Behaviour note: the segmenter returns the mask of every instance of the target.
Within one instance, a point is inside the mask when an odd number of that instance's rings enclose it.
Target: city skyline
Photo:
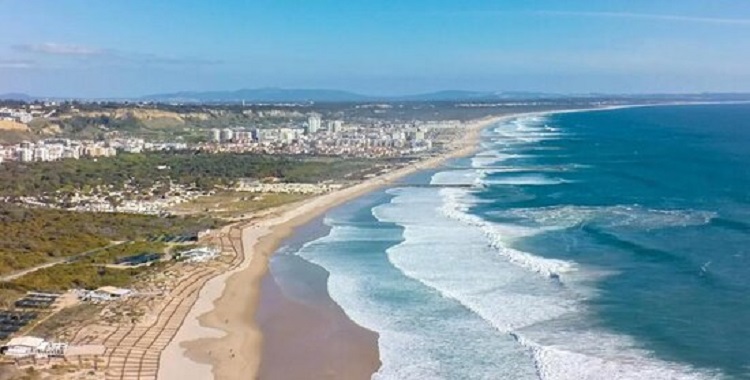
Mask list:
[[[403,4],[393,1],[355,4],[325,1],[299,3],[292,1],[232,2],[218,6],[195,1],[172,4],[141,1],[95,3],[75,0],[60,2],[24,2],[0,1],[0,24],[10,32],[0,34],[0,93],[21,92],[36,96],[102,98],[133,97],[176,91],[222,91],[264,87],[337,89],[375,96],[395,96],[444,90],[627,93],[750,92],[750,69],[741,63],[750,58],[750,39],[736,37],[750,34],[750,5],[727,1],[666,3],[613,1],[600,3],[539,1],[532,4],[479,1],[416,1]]]

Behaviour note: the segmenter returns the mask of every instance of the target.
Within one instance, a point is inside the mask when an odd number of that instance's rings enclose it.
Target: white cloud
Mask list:
[[[11,46],[17,53],[28,54],[77,58],[86,58],[86,63],[96,65],[137,65],[160,66],[202,66],[223,64],[224,61],[206,58],[184,57],[145,53],[122,51],[75,44],[66,44],[50,42],[35,44],[23,44]]]
[[[34,44],[29,44],[15,45],[14,49],[21,52],[37,53],[55,55],[80,56],[93,56],[106,54],[106,50],[96,48],[87,46],[71,44],[63,44],[46,42],[48,43]]]
[[[584,17],[611,18],[638,19],[662,21],[672,21],[698,23],[724,24],[729,25],[743,25],[750,26],[750,19],[730,18],[698,17],[677,15],[657,14],[636,13],[628,12],[607,12],[563,11],[538,11],[534,13],[542,15],[561,16]]]
[[[34,61],[30,60],[20,59],[0,59],[0,68],[29,68],[34,65]]]

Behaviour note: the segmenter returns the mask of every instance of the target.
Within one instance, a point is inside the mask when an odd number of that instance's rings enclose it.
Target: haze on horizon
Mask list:
[[[644,1],[551,1],[520,2],[506,1],[385,0],[364,2],[271,0],[212,2],[201,1],[157,2],[142,0],[92,2],[83,0],[33,1],[0,0],[0,93],[21,92],[39,96],[128,97],[164,92],[223,90],[258,87],[319,88],[339,89],[374,95],[399,95],[450,89],[489,91],[602,92],[619,93],[658,92],[750,92],[750,8],[750,3],[725,0],[711,1],[692,0],[663,2]]]

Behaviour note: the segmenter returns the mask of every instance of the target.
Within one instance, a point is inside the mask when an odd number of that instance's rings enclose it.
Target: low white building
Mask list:
[[[198,262],[203,262],[208,261],[215,258],[219,255],[219,251],[216,249],[205,247],[201,247],[179,253],[178,259],[193,263]]]
[[[133,294],[133,290],[109,286],[105,286],[98,289],[89,291],[87,290],[77,290],[76,294],[78,298],[84,301],[103,302],[111,301],[121,299]]]
[[[97,292],[103,293],[109,295],[111,298],[116,299],[122,298],[132,294],[133,291],[129,289],[119,288],[111,286],[104,286],[97,289]]]
[[[33,356],[63,356],[68,345],[65,343],[54,343],[46,341],[42,338],[30,336],[22,336],[11,339],[4,347],[4,354],[7,356],[19,358]]]
[[[11,339],[6,345],[6,349],[4,353],[6,356],[19,357],[23,357],[36,355],[39,351],[43,351],[46,347],[48,343],[44,339],[30,336],[24,336]]]

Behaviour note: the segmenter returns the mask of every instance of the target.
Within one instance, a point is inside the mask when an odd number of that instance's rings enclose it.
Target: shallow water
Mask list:
[[[287,252],[329,272],[328,293],[356,323],[378,332],[383,367],[375,377],[390,379],[524,379],[635,379],[750,378],[750,297],[750,116],[750,106],[742,105],[652,107],[524,117],[485,130],[482,153],[449,163],[445,169],[413,177],[404,183],[469,184],[474,188],[410,187],[406,184],[368,195],[331,211],[323,220],[331,231]]]

